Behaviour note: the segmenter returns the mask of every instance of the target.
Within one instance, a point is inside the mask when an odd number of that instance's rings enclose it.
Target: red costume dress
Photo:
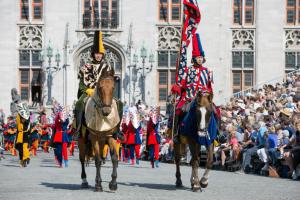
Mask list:
[[[127,143],[128,135],[127,130],[127,126],[125,121],[124,120],[121,124],[121,131],[122,131],[124,135],[124,139],[121,141],[122,149],[122,153],[121,151],[122,156],[122,160],[125,162],[129,161],[128,160],[128,156]]]
[[[54,127],[55,133],[53,137],[53,141],[55,149],[54,150],[56,160],[58,163],[59,167],[62,167],[62,163],[66,164],[65,165],[65,167],[68,167],[68,155],[67,148],[69,141],[68,135],[67,132],[68,128],[69,120],[68,118],[64,120],[62,118],[60,114],[61,113],[58,113],[55,118],[55,122]]]
[[[150,157],[150,159],[151,163],[153,169],[154,167],[154,163],[156,167],[158,167],[159,157],[160,138],[158,131],[159,126],[157,113],[154,112],[156,111],[150,111],[150,117],[147,126],[147,144],[149,147],[150,153],[149,151]]]

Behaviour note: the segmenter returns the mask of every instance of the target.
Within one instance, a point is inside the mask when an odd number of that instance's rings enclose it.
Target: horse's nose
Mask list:
[[[102,112],[104,116],[108,116],[111,112],[111,107],[103,107]]]

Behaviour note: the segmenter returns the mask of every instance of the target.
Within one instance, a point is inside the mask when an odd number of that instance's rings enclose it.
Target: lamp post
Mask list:
[[[135,53],[133,56],[133,60],[132,60],[134,64],[135,65],[131,65],[129,68],[130,72],[129,70],[129,105],[131,105],[131,102],[135,103],[135,99],[134,95],[135,91],[135,84],[137,80],[137,72],[136,65],[138,62],[138,57]],[[133,90],[131,90],[131,86],[133,82]],[[131,92],[132,94],[132,99],[131,96]]]
[[[134,54],[133,57],[133,61],[135,64],[137,71],[137,72],[141,73],[142,83],[142,100],[145,104],[145,81],[146,75],[150,73],[152,71],[154,60],[154,54],[152,53],[150,53],[149,58],[150,68],[147,64],[146,66],[147,50],[143,45],[140,51],[140,56],[142,60],[142,64],[139,68],[137,65],[139,61],[138,60],[138,55]]]
[[[52,95],[52,90],[53,78],[53,74],[60,70],[59,64],[61,60],[60,57],[60,55],[57,49],[57,53],[55,54],[55,58],[56,66],[52,66],[53,50],[53,49],[50,44],[50,40],[46,49],[46,55],[48,58],[48,67],[44,68],[47,74],[47,83],[48,93],[48,97],[46,105],[51,105],[52,103],[52,99],[51,101]],[[39,58],[41,62],[44,62],[44,57],[43,53],[40,53]]]

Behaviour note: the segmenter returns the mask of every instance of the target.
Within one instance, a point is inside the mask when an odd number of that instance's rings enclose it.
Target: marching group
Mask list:
[[[5,121],[5,115],[1,109],[0,114],[0,137],[1,159],[4,159],[4,151],[10,152],[12,156],[19,156],[21,167],[26,167],[30,162],[30,157],[33,156],[33,157],[37,156],[38,149],[41,148],[44,153],[49,153],[52,147],[54,150],[55,160],[58,166],[62,167],[63,163],[67,168],[68,164],[68,152],[67,148],[69,148],[69,154],[74,156],[75,142],[73,139],[74,134],[74,130],[72,127],[72,123],[69,124],[70,117],[64,108],[56,102],[54,102],[51,115],[47,115],[45,107],[38,112],[31,112],[30,113],[26,103],[18,103],[18,114],[7,117],[6,122]]]
[[[68,111],[69,110],[58,103],[54,102],[51,114],[47,114],[45,109],[41,109],[38,113],[29,112],[26,103],[19,103],[19,111],[17,116],[8,116],[5,123],[5,113],[0,109],[0,141],[1,155],[0,159],[4,159],[4,150],[15,156],[19,155],[20,163],[20,167],[26,167],[30,161],[30,156],[37,156],[37,151],[40,147],[44,153],[49,153],[52,148],[58,168],[63,166],[68,167],[68,155],[74,155],[74,150],[76,147],[76,141],[77,135],[75,125],[75,121],[73,117]],[[159,152],[161,141],[161,137],[159,133],[159,127],[161,120],[159,113],[159,109],[155,107],[147,108],[143,104],[138,104],[130,107],[125,105],[123,113],[123,117],[120,124],[120,129],[123,135],[117,139],[119,150],[119,159],[125,162],[133,165],[138,164],[141,159],[150,159],[152,168],[158,167],[159,157]],[[108,160],[108,146],[105,146],[103,156]]]

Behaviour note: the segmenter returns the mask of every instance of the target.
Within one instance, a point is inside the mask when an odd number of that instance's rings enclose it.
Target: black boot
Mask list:
[[[80,132],[81,125],[83,112],[80,110],[75,110],[74,113],[76,121],[76,133],[79,134]]]

